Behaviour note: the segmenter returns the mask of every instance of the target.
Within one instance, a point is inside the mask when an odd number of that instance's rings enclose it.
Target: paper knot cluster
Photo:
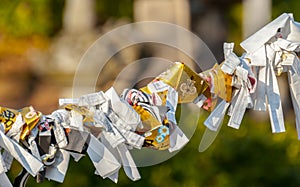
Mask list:
[[[239,58],[233,51],[234,43],[224,43],[224,61],[210,69],[198,74],[181,62],[176,62],[144,87],[139,89],[126,89],[119,96],[113,88],[103,92],[92,93],[76,98],[59,100],[60,108],[47,116],[31,107],[18,110],[0,107],[0,147],[2,151],[0,155],[0,180],[2,186],[13,186],[5,174],[10,169],[13,159],[17,160],[24,168],[23,172],[13,181],[15,186],[22,186],[29,175],[35,176],[38,183],[46,179],[63,182],[71,156],[77,162],[82,156],[86,155],[90,158],[96,169],[95,173],[103,178],[108,178],[117,183],[119,170],[122,166],[128,178],[134,181],[141,178],[136,165],[130,153],[130,149],[152,148],[158,150],[167,150],[171,152],[179,150],[189,141],[177,124],[175,115],[177,104],[188,103],[195,103],[198,107],[212,112],[203,124],[212,131],[217,131],[220,127],[226,113],[230,116],[228,126],[238,129],[247,108],[263,111],[268,109],[271,122],[272,132],[277,133],[285,131],[281,100],[276,76],[286,73],[288,74],[288,83],[296,118],[296,126],[300,138],[300,71],[299,58],[300,24],[294,21],[292,14],[283,14],[241,43],[246,52]]]

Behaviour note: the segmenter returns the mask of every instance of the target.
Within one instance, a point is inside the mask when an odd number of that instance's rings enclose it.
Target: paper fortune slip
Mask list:
[[[95,173],[103,178],[110,178],[114,183],[118,181],[119,168],[123,168],[127,177],[134,181],[141,178],[129,149],[145,149],[150,148],[158,151],[167,149],[171,152],[179,150],[189,141],[177,123],[176,116],[177,104],[192,103],[211,112],[203,124],[210,130],[202,136],[206,143],[200,145],[200,150],[204,151],[213,142],[217,132],[222,124],[226,114],[230,117],[227,125],[238,130],[246,110],[252,108],[260,111],[269,110],[272,132],[277,133],[285,131],[282,106],[277,78],[284,73],[288,74],[288,85],[295,113],[298,136],[300,140],[300,62],[299,58],[300,46],[300,24],[294,20],[292,14],[284,13],[244,41],[240,44],[246,51],[240,58],[233,51],[234,43],[224,43],[224,58],[223,62],[204,72],[197,73],[181,62],[173,62],[171,66],[142,88],[136,89],[126,87],[120,96],[114,88],[94,93],[90,93],[77,98],[63,98],[59,99],[60,108],[47,115],[37,111],[31,106],[18,110],[0,107],[0,181],[2,186],[13,186],[5,173],[9,171],[14,158],[24,168],[19,176],[15,178],[14,186],[25,185],[29,175],[35,177],[38,183],[46,179],[63,182],[66,175],[70,158],[79,161],[82,156],[87,155],[94,165]]]

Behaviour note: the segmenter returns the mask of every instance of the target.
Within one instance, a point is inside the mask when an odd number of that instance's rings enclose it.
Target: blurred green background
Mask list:
[[[135,182],[130,181],[121,169],[119,182],[115,185],[111,180],[94,175],[94,168],[88,157],[84,158],[78,163],[71,161],[65,180],[63,184],[49,181],[37,185],[31,177],[27,186],[143,186],[159,187],[164,186],[207,186],[218,187],[229,186],[233,187],[244,186],[300,186],[300,144],[297,138],[293,113],[290,102],[287,98],[284,108],[287,132],[279,134],[272,134],[268,116],[256,113],[247,112],[239,131],[223,126],[217,138],[210,148],[202,153],[198,152],[198,147],[202,136],[205,130],[203,123],[209,113],[203,112],[203,116],[199,119],[196,132],[189,143],[175,156],[160,164],[149,167],[139,168],[142,179]],[[67,1],[59,0],[0,0],[0,105],[12,108],[20,108],[30,104],[44,113],[49,113],[57,108],[57,99],[63,95],[61,91],[71,82],[65,80],[72,78],[72,73],[59,69],[52,68],[50,72],[38,66],[51,66],[51,53],[56,53],[52,44],[63,38],[75,34],[67,30],[64,25],[64,19]],[[218,60],[222,60],[222,42],[227,41],[232,41],[236,43],[236,51],[240,56],[243,51],[238,45],[243,39],[243,1],[237,0],[192,0],[187,2],[190,7],[189,13],[190,17],[189,28],[201,37],[206,34],[201,30],[207,23],[209,28],[220,31],[221,38],[215,38],[219,41],[205,41],[215,54]],[[135,6],[136,0],[94,0],[93,5],[93,13],[92,32],[96,32],[95,36],[99,36],[113,28],[113,24],[118,25],[118,20],[126,20],[120,24],[133,22],[140,20],[134,16],[139,7]],[[284,12],[294,13],[295,20],[300,20],[300,0],[272,0],[270,6],[272,20]],[[15,161],[12,168],[8,173],[10,178],[16,177],[21,168]],[[218,15],[222,21],[222,26],[218,25],[214,28],[214,15]],[[191,111],[189,118],[194,118],[196,111]],[[77,14],[78,18],[84,15]]]

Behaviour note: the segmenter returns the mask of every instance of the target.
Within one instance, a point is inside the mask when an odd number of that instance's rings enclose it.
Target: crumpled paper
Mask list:
[[[299,82],[299,73],[300,71],[299,64],[300,24],[294,20],[292,14],[288,14],[284,13],[273,21],[268,24],[241,43],[241,46],[247,51],[240,58],[233,53],[233,43],[224,43],[224,62],[205,72],[199,74],[207,79],[210,85],[210,90],[213,95],[222,99],[211,113],[204,123],[210,130],[217,131],[222,123],[226,111],[230,117],[228,126],[238,129],[246,109],[247,108],[252,108],[255,110],[264,111],[268,109],[273,133],[279,133],[285,131],[282,107],[277,79],[277,77],[286,72],[288,73],[289,87],[296,118],[296,124],[299,140],[300,138],[300,110],[300,100],[299,95],[300,91]],[[224,75],[228,75],[232,76],[232,98],[227,98],[228,94],[226,93]],[[217,72],[221,69],[223,74]]]
[[[175,116],[177,104],[198,101],[204,103],[205,99],[209,98],[208,85],[199,75],[182,63],[174,63],[168,70],[160,75],[145,87],[138,90],[126,88],[120,97],[113,88],[103,91],[84,95],[78,98],[64,98],[59,100],[60,109],[53,111],[49,116],[35,110],[32,106],[17,110],[0,107],[1,135],[0,147],[4,150],[0,158],[0,176],[6,186],[11,185],[5,173],[9,171],[12,160],[15,159],[25,168],[16,179],[14,185],[22,186],[30,174],[40,183],[47,179],[62,183],[67,173],[70,158],[79,161],[82,156],[88,155],[95,168],[95,173],[103,178],[108,178],[117,183],[119,170],[122,166],[128,178],[134,181],[141,178],[129,149],[146,147],[161,150],[167,149],[171,152],[181,149],[189,140],[177,125]],[[202,99],[198,99],[200,95],[204,95]]]
[[[181,62],[175,62],[165,71],[144,87],[139,89],[125,89],[119,97],[113,87],[104,92],[90,93],[77,98],[65,98],[59,100],[60,108],[47,115],[42,114],[31,106],[18,110],[0,107],[0,186],[12,186],[6,174],[10,169],[13,159],[17,160],[24,169],[15,180],[14,186],[24,186],[29,175],[34,176],[39,184],[47,179],[63,183],[68,167],[70,158],[79,161],[82,156],[88,155],[95,168],[95,173],[103,178],[108,178],[117,183],[119,170],[122,166],[128,178],[134,181],[139,180],[141,177],[129,149],[140,149],[144,147],[159,150],[167,150],[171,152],[179,150],[189,141],[178,125],[176,119],[176,112],[177,104],[186,103],[194,103],[199,107],[212,112],[203,124],[212,131],[218,131],[226,114],[230,116],[228,126],[239,129],[246,110],[251,108],[264,111],[268,109],[271,121],[272,132],[277,133],[285,131],[282,107],[278,85],[276,76],[287,73],[289,87],[296,118],[296,126],[300,140],[300,67],[299,62],[300,24],[294,20],[292,14],[284,13],[240,44],[247,51],[239,58],[233,51],[234,43],[224,43],[224,61],[207,71],[198,74]]]
[[[136,128],[136,133],[143,135],[145,138],[145,142],[144,146],[160,150],[168,149],[171,152],[181,149],[188,141],[188,139],[177,125],[175,117],[176,108],[178,103],[184,103],[193,102],[197,99],[197,103],[201,102],[203,106],[205,99],[210,97],[208,90],[208,83],[183,63],[179,62],[175,62],[164,72],[158,76],[146,86],[138,90],[134,89],[124,91],[122,95],[125,100],[130,104],[141,117],[144,126]],[[203,96],[201,101],[199,100],[199,96]]]
[[[253,74],[251,70],[250,65],[246,59],[240,58],[236,56],[233,52],[234,43],[224,43],[224,55],[225,61],[220,65],[215,65],[212,69],[200,74],[202,77],[213,79],[213,81],[210,81],[210,88],[216,97],[223,99],[214,109],[206,120],[205,119],[204,125],[210,129],[210,130],[217,131],[223,121],[224,117],[227,111],[230,118],[228,124],[228,126],[238,129],[240,125],[245,112],[247,108],[251,108],[253,104],[250,94],[255,91],[256,83],[256,79]]]
[[[258,80],[257,90],[255,94],[253,94],[254,104],[254,110],[265,110],[268,108],[271,122],[272,132],[277,133],[285,131],[283,113],[278,84],[276,76],[280,76],[284,72],[288,72],[290,89],[296,118],[297,129],[299,129],[299,106],[298,102],[299,100],[295,93],[300,89],[299,87],[295,87],[296,79],[298,79],[299,69],[297,69],[299,59],[296,53],[299,52],[300,24],[293,19],[293,15],[284,13],[261,29],[257,32],[241,43],[241,45],[246,51],[245,58],[250,59],[252,68],[254,69]]]

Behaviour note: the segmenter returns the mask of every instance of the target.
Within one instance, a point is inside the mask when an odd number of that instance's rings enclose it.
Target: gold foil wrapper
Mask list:
[[[82,115],[87,115],[91,113],[87,108],[83,106],[79,106],[74,104],[66,104],[61,107],[69,111],[73,110],[81,114]]]
[[[233,91],[232,82],[232,76],[228,74],[222,72],[224,77],[225,82],[226,94],[223,99],[227,101],[228,102],[230,102],[232,98],[232,89]]]
[[[143,123],[143,127],[142,129],[138,127],[137,127],[136,131],[140,133],[144,133],[152,130],[161,126],[161,122],[160,122],[149,112],[142,107],[137,105],[132,107],[135,109],[135,110],[140,116]]]
[[[199,95],[203,94],[208,98],[210,98],[210,93],[205,90],[209,90],[209,86],[208,83],[195,72],[183,63],[179,62],[176,62],[172,64],[172,65],[169,69],[161,74],[152,81],[155,81],[160,80],[174,88],[178,93],[178,103],[189,103],[194,101]],[[145,88],[141,88],[141,90],[147,92],[147,87],[143,87]]]
[[[42,113],[34,110],[34,109],[31,105],[30,107],[26,107],[20,110],[20,112],[22,116],[25,123],[23,126],[23,129],[21,133],[20,138],[21,140],[25,140],[26,136],[29,135],[30,131],[39,123],[40,118],[42,115]]]
[[[5,133],[9,131],[14,123],[15,123],[17,115],[20,113],[16,110],[3,107],[0,107],[0,120],[2,124],[3,122],[5,129]]]
[[[175,89],[178,94],[178,98],[177,103],[190,103],[194,101],[199,95],[204,94],[207,98],[211,97],[208,84],[205,80],[183,63],[179,62],[176,62],[171,65],[169,69],[162,73],[153,80],[152,83],[156,83],[157,89],[156,95],[160,98],[162,106],[166,106],[168,91],[164,89],[164,85],[157,83],[160,81],[169,86]],[[145,146],[154,148],[159,150],[163,150],[168,149],[170,145],[169,134],[168,121],[166,118],[161,122],[157,119],[149,112],[143,108],[139,106],[133,106],[138,113],[140,114],[144,127],[143,129],[137,129],[137,133],[144,133],[145,139]],[[149,94],[153,94],[148,86],[139,89],[143,92]]]
[[[88,125],[92,124],[94,123],[93,114],[94,116],[93,112],[92,112],[87,108],[83,106],[79,106],[74,104],[67,104],[62,106],[63,108],[70,111],[73,110],[82,115],[83,117],[83,124]]]
[[[168,129],[167,131],[169,131],[169,128],[167,126],[163,125],[164,126],[160,126],[160,128],[158,128],[149,132],[145,134],[145,143],[144,147],[149,147],[154,148],[158,150],[164,150],[169,149],[170,145],[169,133],[162,133],[160,132],[162,128]]]
[[[137,105],[133,106],[135,110],[140,116],[143,124],[143,128],[137,128],[136,131],[138,134],[142,134],[145,136],[145,140],[144,147],[150,147],[159,150],[163,150],[168,149],[170,145],[169,134],[165,133],[160,133],[161,130],[158,130],[164,127],[165,129],[169,129],[166,125],[168,121],[165,119],[161,122],[154,116],[148,111],[141,106]],[[162,92],[159,92],[159,97],[163,98],[162,100],[162,104],[165,105],[166,101],[167,90]]]
[[[230,102],[232,98],[232,75],[227,74],[222,71],[220,65],[216,64],[215,64],[213,68],[207,71],[201,73],[202,77],[204,77],[208,82],[210,86],[211,90],[211,92],[214,96],[213,97],[217,96],[224,100],[228,102]]]

